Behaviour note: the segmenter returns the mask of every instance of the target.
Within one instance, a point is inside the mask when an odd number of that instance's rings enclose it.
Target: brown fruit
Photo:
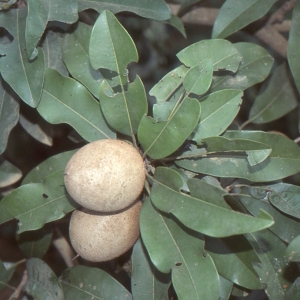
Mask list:
[[[76,252],[83,258],[90,261],[97,262],[110,260],[119,256],[131,248],[139,237],[139,215],[142,204],[139,200],[138,202],[128,209],[116,214],[105,215],[100,213],[93,212],[86,210],[85,211],[75,210],[72,214],[69,227],[69,232],[71,243]]]
[[[100,212],[116,212],[130,206],[139,196],[144,186],[145,176],[145,167],[143,159],[137,150],[125,141],[106,139],[93,142],[83,147],[74,154],[66,166],[64,180],[68,192],[75,201],[84,207],[88,209]]]

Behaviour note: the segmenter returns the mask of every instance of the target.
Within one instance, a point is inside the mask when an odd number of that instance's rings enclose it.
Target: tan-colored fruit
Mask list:
[[[128,209],[120,213],[107,215],[86,210],[85,211],[75,210],[72,214],[69,227],[69,232],[71,243],[76,252],[83,258],[90,261],[97,262],[110,260],[119,256],[131,248],[139,237],[139,215],[142,203],[139,201]]]
[[[89,143],[74,154],[66,166],[64,179],[67,190],[73,199],[82,206],[88,209],[100,212],[116,212],[130,206],[139,196],[144,186],[145,176],[145,167],[144,162],[141,156],[135,148],[126,142],[118,140],[105,139]]]

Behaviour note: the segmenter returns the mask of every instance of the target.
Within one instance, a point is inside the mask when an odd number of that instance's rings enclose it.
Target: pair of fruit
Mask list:
[[[100,140],[86,145],[74,154],[66,166],[64,179],[66,188],[68,192],[75,201],[84,208],[80,210],[75,210],[72,214],[69,227],[69,233],[72,246],[79,255],[85,259],[92,261],[106,261],[115,258],[119,256],[131,248],[139,236],[139,214],[142,204],[137,199],[143,189],[145,178],[145,168],[143,159],[136,149],[125,141],[115,140]]]

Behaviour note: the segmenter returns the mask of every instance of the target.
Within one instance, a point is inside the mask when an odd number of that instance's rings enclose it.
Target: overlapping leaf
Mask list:
[[[86,89],[83,85],[73,79],[63,76],[55,70],[47,69],[45,76],[45,82],[41,101],[37,108],[38,111],[45,120],[53,124],[66,123],[70,125],[85,139],[91,142],[97,140],[105,138],[114,138],[115,134],[108,126],[102,114],[98,103]]]
[[[59,0],[28,0],[28,16],[26,22],[26,27],[25,31],[26,43],[28,58],[33,59],[38,55],[36,47],[40,39],[43,34],[47,24],[50,21],[54,21],[54,20],[66,23],[71,24],[77,21],[78,17],[78,9],[77,0],[64,0],[63,2]]]
[[[197,159],[181,160],[177,160],[176,165],[194,172],[212,175],[212,176],[223,177],[244,178],[256,182],[263,182],[277,180],[294,174],[300,171],[300,149],[293,141],[281,135],[259,131],[227,131],[223,136],[230,139],[244,139],[258,142],[267,145],[272,151],[268,158],[263,161],[263,162],[253,166],[250,166],[247,158],[243,156],[223,154],[221,155],[211,155]]]
[[[22,176],[22,171],[20,170],[15,166],[0,156],[0,188],[2,188],[10,185],[13,184],[19,180]]]
[[[169,274],[162,273],[158,271],[151,261],[147,252],[147,251],[141,241],[142,240],[138,240],[135,245],[133,249],[132,256],[132,269],[131,284],[132,294],[134,299],[143,299],[164,300],[168,300],[168,290],[170,286],[171,279]]]
[[[177,56],[182,63],[189,67],[193,67],[197,65],[205,59],[211,59],[213,63],[213,71],[226,70],[230,71],[235,72],[237,71],[242,58],[238,51],[233,44],[226,40],[219,39],[211,40],[203,40],[199,42],[193,44],[184,49],[177,54]],[[219,50],[222,49],[222,51]]]
[[[66,299],[79,300],[102,299],[132,300],[132,296],[127,289],[112,277],[104,271],[98,268],[91,268],[83,265],[79,265],[72,268],[65,270],[60,278],[60,282],[62,286],[65,298]]]
[[[16,267],[9,267],[4,263],[1,260],[0,262],[0,291],[6,287],[7,287],[7,284],[11,278],[14,272],[15,268]]]
[[[0,64],[1,74],[3,78],[21,98],[26,103],[32,107],[36,107],[40,101],[44,79],[44,55],[42,50],[40,48],[38,57],[35,60],[29,61],[27,57],[25,38],[25,25],[27,13],[26,7],[21,9],[12,9],[0,15],[0,27],[5,27],[15,39],[10,44],[0,45]]]
[[[212,85],[210,91],[211,92],[224,89],[235,89],[244,90],[258,83],[263,81],[268,76],[274,61],[270,54],[269,54],[267,50],[260,46],[252,43],[241,42],[234,45],[237,50],[242,57],[238,70],[235,74],[225,74],[213,77]]]
[[[299,262],[300,260],[300,236],[299,234],[296,238],[291,241],[286,250],[285,255],[289,260],[290,261],[294,261]]]
[[[250,111],[249,116],[249,121],[254,123],[259,124],[270,122],[279,118],[283,116],[293,110],[298,105],[297,98],[298,97],[294,90],[294,89],[290,80],[288,70],[286,65],[282,64],[276,68],[270,79],[267,83],[262,86],[262,92],[258,94]]]
[[[125,2],[122,0],[105,1],[103,0],[78,0],[78,7],[79,11],[85,10],[91,8],[99,12],[104,10],[108,10],[115,14],[122,11],[129,11],[146,18],[150,18],[158,20],[166,20],[171,17],[170,10],[166,3],[162,0],[147,0],[142,2],[138,0],[130,0]]]
[[[187,300],[192,299],[210,300],[219,299],[220,288],[219,285],[219,278],[213,262],[209,254],[204,254],[204,243],[202,235],[182,228],[171,218],[165,215],[162,215],[155,210],[148,198],[144,203],[141,211],[140,222],[141,233],[143,241],[146,247],[152,262],[160,272],[168,273],[171,271],[173,285],[179,299]]]
[[[278,0],[253,0],[243,1],[227,0],[222,6],[219,11],[218,15],[214,23],[212,35],[212,38],[224,38],[228,36],[251,23],[265,15],[269,11],[272,6]]]
[[[78,205],[70,198],[66,192],[64,185],[63,173],[59,171],[50,175],[43,180],[42,183],[33,183],[24,185],[14,190],[2,199],[0,203],[0,223],[3,223],[14,218],[19,220],[19,226],[18,233],[21,233],[25,231],[40,229],[46,223],[54,221],[62,218],[69,212],[75,209]]]
[[[181,222],[186,226],[192,229],[207,235],[215,237],[222,237],[260,230],[271,226],[274,222],[272,218],[268,213],[261,211],[257,218],[237,212],[223,206],[216,205],[213,200],[210,202],[201,199],[201,192],[198,179],[188,179],[187,182],[190,192],[190,194],[181,193],[180,190],[184,182],[178,172],[171,169],[163,167],[156,168],[150,196],[153,203],[159,210],[166,212],[171,213]]]

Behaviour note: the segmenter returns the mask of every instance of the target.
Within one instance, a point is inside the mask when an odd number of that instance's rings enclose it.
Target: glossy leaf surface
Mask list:
[[[274,222],[271,216],[262,210],[258,217],[254,218],[248,215],[239,213],[227,208],[216,205],[212,200],[212,203],[202,200],[200,190],[198,185],[199,179],[188,179],[187,183],[190,190],[190,195],[179,192],[183,184],[182,177],[175,171],[171,169],[163,167],[157,167],[155,173],[150,196],[153,203],[157,208],[164,212],[171,213],[181,222],[186,226],[203,234],[215,237],[222,237],[260,230],[271,226]]]
[[[22,171],[8,161],[4,159],[4,158],[0,156],[0,188],[2,188],[13,184],[19,180],[22,176]]]
[[[72,268],[66,269],[60,278],[60,282],[63,288],[65,299],[80,300],[90,300],[91,298],[98,299],[105,299],[128,300],[132,300],[132,297],[128,290],[127,290],[117,281],[106,272],[98,268],[93,268],[81,265],[79,265]]]
[[[66,123],[72,126],[82,137],[91,142],[97,140],[105,138],[114,138],[115,135],[106,123],[100,109],[99,104],[86,89],[83,85],[73,79],[63,76],[55,70],[47,69],[46,72],[42,98],[38,107],[38,111],[46,121],[53,124]]]
[[[152,262],[161,272],[168,273],[171,271],[173,285],[179,299],[187,300],[189,299],[210,300],[219,299],[219,278],[212,260],[209,254],[203,255],[204,247],[204,243],[202,235],[198,233],[188,231],[188,229],[184,229],[173,219],[166,215],[162,215],[155,210],[148,198],[143,204],[140,219],[141,236],[146,247]],[[160,243],[163,239],[164,243]]]

